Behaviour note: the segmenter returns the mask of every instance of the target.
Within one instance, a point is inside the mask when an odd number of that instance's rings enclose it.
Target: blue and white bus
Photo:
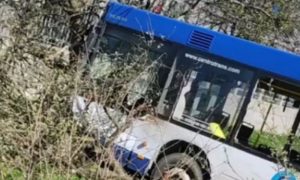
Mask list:
[[[296,180],[300,167],[300,151],[298,133],[300,118],[299,104],[300,96],[300,56],[256,43],[183,22],[133,7],[114,2],[110,2],[102,19],[94,29],[92,38],[89,42],[91,49],[90,61],[92,66],[100,55],[106,54],[106,60],[116,52],[129,53],[132,47],[139,46],[148,51],[154,62],[158,59],[162,65],[158,66],[155,77],[159,87],[159,97],[154,100],[156,115],[148,115],[135,119],[127,129],[114,141],[116,157],[125,169],[153,179],[193,179],[197,180],[208,179],[217,180],[236,179],[275,180],[284,179]],[[148,88],[147,77],[143,86]]]

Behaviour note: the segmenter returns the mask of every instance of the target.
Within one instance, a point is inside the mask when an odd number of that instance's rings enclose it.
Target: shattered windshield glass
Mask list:
[[[142,98],[145,98],[147,92],[155,82],[156,80],[157,69],[157,65],[155,61],[151,66],[141,73],[137,78],[130,82],[128,95],[127,98],[127,103],[128,105],[132,105],[137,101]]]
[[[159,65],[165,56],[161,53],[155,52],[148,47],[140,43],[136,44],[131,44],[125,41],[111,36],[107,35],[101,38],[100,44],[100,48],[99,53],[90,65],[90,76],[93,80],[100,81],[106,81],[110,79],[114,79],[118,81],[123,81],[123,87],[127,90],[127,95],[126,104],[130,106],[134,105],[138,101],[142,99],[144,100],[147,99],[147,93],[151,90],[156,83],[156,79],[158,71]],[[150,98],[148,98],[151,102]]]
[[[110,74],[113,70],[114,66],[109,55],[107,53],[103,53],[96,58],[95,59],[93,63],[93,67],[92,65],[90,69],[90,74],[93,80],[94,79],[100,79]]]
[[[126,42],[111,36],[105,36],[101,38],[100,43],[100,48],[99,53],[91,63],[90,67],[90,75],[92,79],[102,79],[110,74],[117,68],[118,68],[118,60],[120,60],[124,59],[127,53],[128,53],[131,46],[130,44]]]

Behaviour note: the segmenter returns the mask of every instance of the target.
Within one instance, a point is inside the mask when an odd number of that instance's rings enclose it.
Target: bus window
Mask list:
[[[168,92],[165,100],[170,106],[173,112],[172,117],[175,120],[193,127],[200,128],[205,131],[211,132],[209,128],[211,123],[218,124],[224,131],[234,122],[236,118],[249,86],[249,83],[253,76],[253,73],[244,69],[229,66],[211,59],[207,59],[199,61],[195,61],[185,54],[180,60],[177,65],[176,71],[173,76],[172,82],[168,88]],[[203,58],[199,56],[198,58]]]
[[[246,114],[244,118],[244,123],[251,124],[253,130],[247,144],[242,143],[238,135],[237,137],[237,142],[250,147],[255,150],[277,157],[282,155],[284,148],[288,142],[288,137],[289,135],[299,109],[300,108],[294,106],[296,99],[299,99],[299,95],[297,92],[297,87],[289,88],[291,85],[285,82],[275,79],[268,77],[261,77],[257,83],[256,89],[254,93],[260,93],[263,98],[252,98],[248,106]],[[243,130],[241,128],[239,133],[237,135],[241,134]]]

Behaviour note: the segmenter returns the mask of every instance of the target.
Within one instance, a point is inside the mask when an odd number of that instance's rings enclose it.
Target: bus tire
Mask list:
[[[186,179],[203,180],[203,175],[200,167],[196,160],[194,159],[190,156],[184,153],[173,153],[161,158],[157,163],[151,173],[150,178],[154,180],[173,179],[180,179],[184,180]],[[188,176],[190,178],[185,178]]]

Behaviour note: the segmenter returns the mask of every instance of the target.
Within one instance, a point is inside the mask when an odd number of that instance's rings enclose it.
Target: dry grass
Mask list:
[[[101,147],[91,134],[86,133],[85,128],[79,126],[72,118],[70,97],[76,93],[80,83],[73,80],[78,77],[75,71],[70,70],[50,68],[46,75],[36,79],[44,81],[39,82],[42,88],[34,100],[28,99],[25,92],[31,84],[23,86],[27,79],[23,77],[22,84],[18,83],[20,76],[9,76],[8,69],[14,68],[1,61],[0,70],[1,68],[0,107],[0,167],[0,179],[16,178],[37,179],[92,179],[96,178],[105,179],[116,176],[125,178],[127,177],[120,168],[118,168],[113,159],[110,148]],[[113,172],[105,168],[114,167]],[[41,75],[35,74],[32,78]],[[105,166],[103,168],[103,162],[105,162]]]
[[[32,9],[26,11],[26,6],[22,7],[15,3],[15,8],[21,12],[27,12],[21,17],[12,17],[7,21],[3,22],[0,29],[4,27],[8,29],[10,35],[5,41],[1,41],[0,48],[0,125],[0,179],[130,179],[114,160],[111,147],[102,147],[98,141],[93,135],[87,132],[85,126],[80,126],[77,122],[73,120],[73,115],[71,111],[71,97],[75,95],[79,94],[87,89],[94,89],[90,83],[81,78],[81,67],[78,62],[82,61],[81,56],[65,47],[63,49],[41,44],[37,42],[31,34],[31,30],[39,27],[34,23],[37,23],[45,12],[42,13],[38,3],[32,2]],[[25,22],[33,17],[29,22]],[[67,57],[69,61],[65,61]]]

